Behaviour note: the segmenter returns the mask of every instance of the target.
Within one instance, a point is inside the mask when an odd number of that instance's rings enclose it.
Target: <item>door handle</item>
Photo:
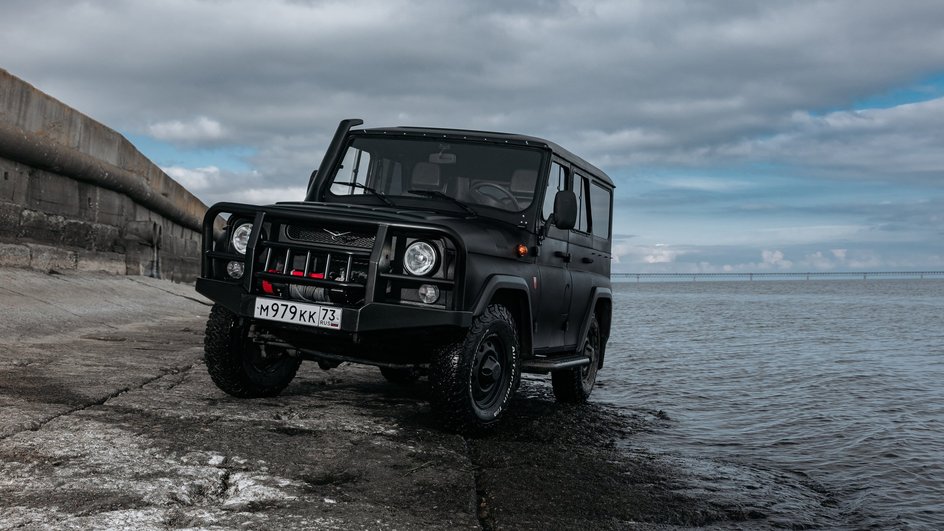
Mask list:
[[[594,262],[595,261],[591,258],[587,257],[583,257],[582,260],[582,262],[586,264],[590,264]]]
[[[565,263],[569,263],[571,260],[571,254],[568,252],[559,251],[555,251],[555,256],[558,257],[562,258]]]

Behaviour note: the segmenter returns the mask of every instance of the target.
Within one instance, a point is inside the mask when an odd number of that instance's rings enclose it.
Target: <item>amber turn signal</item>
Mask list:
[[[522,244],[518,244],[516,250],[516,252],[519,257],[523,257],[527,255],[528,253],[528,248],[526,245]]]

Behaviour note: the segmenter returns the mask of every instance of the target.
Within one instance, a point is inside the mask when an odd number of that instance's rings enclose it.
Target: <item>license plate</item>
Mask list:
[[[256,298],[253,316],[256,318],[284,322],[294,324],[335,329],[341,329],[342,310],[336,307],[262,298]]]

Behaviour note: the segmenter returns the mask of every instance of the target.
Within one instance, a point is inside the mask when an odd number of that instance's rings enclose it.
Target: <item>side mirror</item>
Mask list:
[[[568,230],[573,229],[576,224],[578,211],[578,207],[576,195],[572,191],[565,190],[556,192],[554,202],[553,223],[559,230]]]

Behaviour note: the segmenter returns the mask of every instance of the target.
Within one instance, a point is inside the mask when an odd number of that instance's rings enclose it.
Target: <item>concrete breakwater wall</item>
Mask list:
[[[46,94],[0,68],[0,265],[27,267],[44,270],[103,270],[121,274],[142,275],[182,281],[190,281],[199,273],[200,231],[206,206],[144,156],[122,135]]]

